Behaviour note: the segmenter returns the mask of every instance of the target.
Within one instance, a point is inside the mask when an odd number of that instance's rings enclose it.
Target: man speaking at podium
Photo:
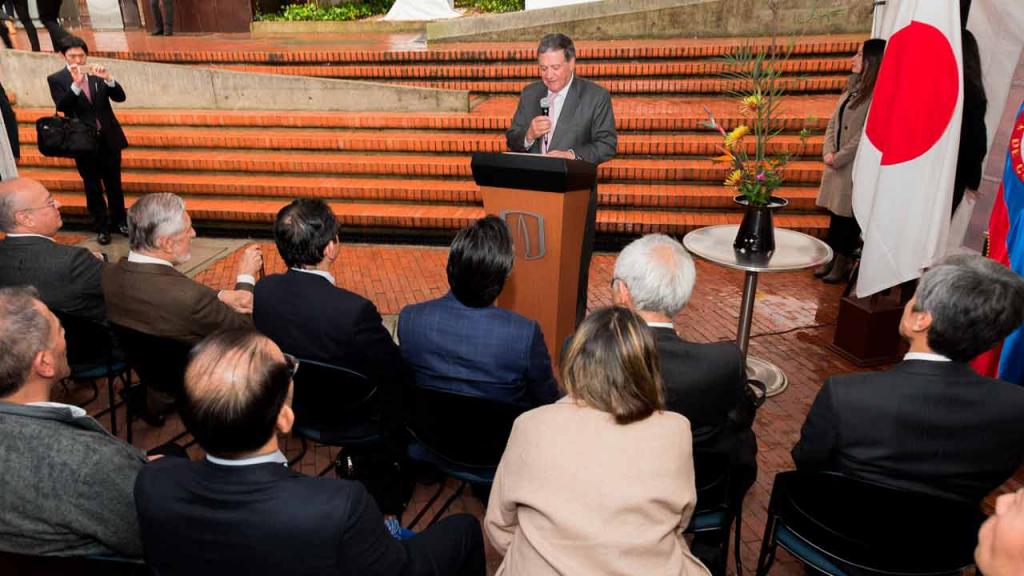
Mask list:
[[[541,39],[537,50],[540,76],[541,80],[530,84],[522,90],[512,124],[506,133],[507,145],[510,151],[536,153],[554,157],[579,160],[600,164],[612,158],[616,154],[617,136],[609,91],[597,84],[575,76],[575,48],[571,39],[563,34],[548,34]],[[584,236],[577,307],[577,324],[585,315],[587,299],[587,280],[595,230],[597,196],[595,187],[591,193]]]

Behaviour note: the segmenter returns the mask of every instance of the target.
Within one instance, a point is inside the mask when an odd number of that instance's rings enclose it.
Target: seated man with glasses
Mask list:
[[[482,535],[477,520],[466,513],[450,516],[410,539],[399,541],[389,534],[380,511],[359,482],[308,477],[289,469],[276,435],[289,433],[294,421],[291,403],[295,363],[268,338],[252,330],[229,330],[212,335],[193,349],[186,373],[182,418],[208,457],[200,461],[166,458],[154,462],[136,481],[135,494],[145,558],[154,571],[162,575],[285,574],[339,575],[343,574],[484,576],[485,570]]]
[[[101,322],[105,320],[106,312],[100,279],[104,261],[85,248],[61,244],[54,241],[54,236],[63,224],[60,212],[61,205],[41,183],[27,178],[19,178],[0,182],[0,231],[6,232],[6,238],[0,241],[0,286],[33,285],[49,309],[57,313]]]

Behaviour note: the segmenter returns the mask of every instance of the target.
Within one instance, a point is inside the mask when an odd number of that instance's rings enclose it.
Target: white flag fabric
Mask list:
[[[959,0],[900,0],[886,11],[888,30],[882,29],[888,41],[853,169],[852,209],[863,231],[864,244],[856,292],[862,298],[920,276],[923,270],[945,255],[959,138],[963,98]]]
[[[383,19],[393,21],[424,21],[455,18],[461,15],[458,11],[454,10],[452,0],[397,0]]]

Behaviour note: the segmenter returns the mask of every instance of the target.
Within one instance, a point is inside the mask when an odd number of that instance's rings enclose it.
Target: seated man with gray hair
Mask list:
[[[50,389],[69,374],[63,330],[57,317],[39,300],[36,290],[30,287],[0,288],[0,485],[0,550],[15,554],[72,556],[106,554],[140,557],[142,552],[133,497],[135,478],[147,460],[141,452],[110,434],[78,406],[50,402]]]
[[[278,434],[289,434],[295,418],[291,408],[294,373],[302,367],[266,337],[253,330],[228,330],[212,335],[193,349],[186,373],[182,412],[183,420],[207,455],[201,462],[167,457],[148,465],[138,477],[135,494],[146,560],[155,572],[164,576],[185,575],[264,574],[485,576],[483,538],[478,521],[468,513],[448,516],[419,534],[400,542],[387,531],[383,516],[363,486],[355,481],[309,477],[290,469],[278,443]]]
[[[982,256],[960,256],[949,257],[922,275],[914,296],[906,305],[898,330],[911,346],[903,361],[886,371],[835,376],[826,379],[811,408],[792,454],[798,469],[838,471],[851,476],[939,496],[977,502],[1015,473],[1024,460],[1024,387],[977,375],[967,362],[996,344],[1024,323],[1024,279],[1007,268]]]
[[[696,270],[692,258],[679,242],[663,234],[649,234],[632,242],[621,251],[615,262],[612,284],[612,300],[615,305],[631,308],[652,328],[662,371],[666,408],[683,415],[690,421],[695,454],[706,453],[727,457],[731,465],[730,490],[734,505],[739,506],[744,495],[756,478],[756,439],[752,429],[752,410],[746,411],[746,373],[742,355],[735,342],[696,343],[685,340],[677,334],[673,321],[690,299],[696,280]],[[695,539],[691,550],[710,567],[724,561],[712,544]]]
[[[0,286],[32,285],[38,290],[40,298],[53,312],[100,322],[105,320],[106,314],[100,280],[103,261],[84,247],[61,244],[54,240],[54,236],[63,224],[60,212],[61,204],[40,182],[26,178],[17,178],[0,183],[0,231],[6,232],[6,238],[0,241]]]
[[[236,289],[216,291],[191,279],[174,267],[191,259],[191,243],[196,234],[183,200],[179,196],[168,193],[156,193],[143,196],[128,211],[130,253],[115,266],[106,267],[102,276],[102,284],[107,304],[108,319],[112,322],[143,333],[193,343],[220,329],[251,326],[252,294],[255,278],[263,264],[259,247],[254,244],[245,249],[239,261]]]

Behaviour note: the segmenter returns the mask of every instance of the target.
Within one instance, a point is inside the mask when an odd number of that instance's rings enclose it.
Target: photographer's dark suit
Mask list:
[[[121,151],[129,145],[111,106],[111,102],[125,102],[126,96],[121,84],[115,83],[111,88],[104,80],[92,75],[87,76],[89,90],[76,95],[72,89],[72,74],[65,68],[47,77],[52,98],[58,111],[78,119],[88,125],[97,127],[100,137],[99,147],[96,154],[75,158],[76,166],[84,184],[88,209],[98,232],[109,232],[112,220],[115,227],[127,224],[121,180]],[[109,204],[109,219],[104,198],[105,190]]]

